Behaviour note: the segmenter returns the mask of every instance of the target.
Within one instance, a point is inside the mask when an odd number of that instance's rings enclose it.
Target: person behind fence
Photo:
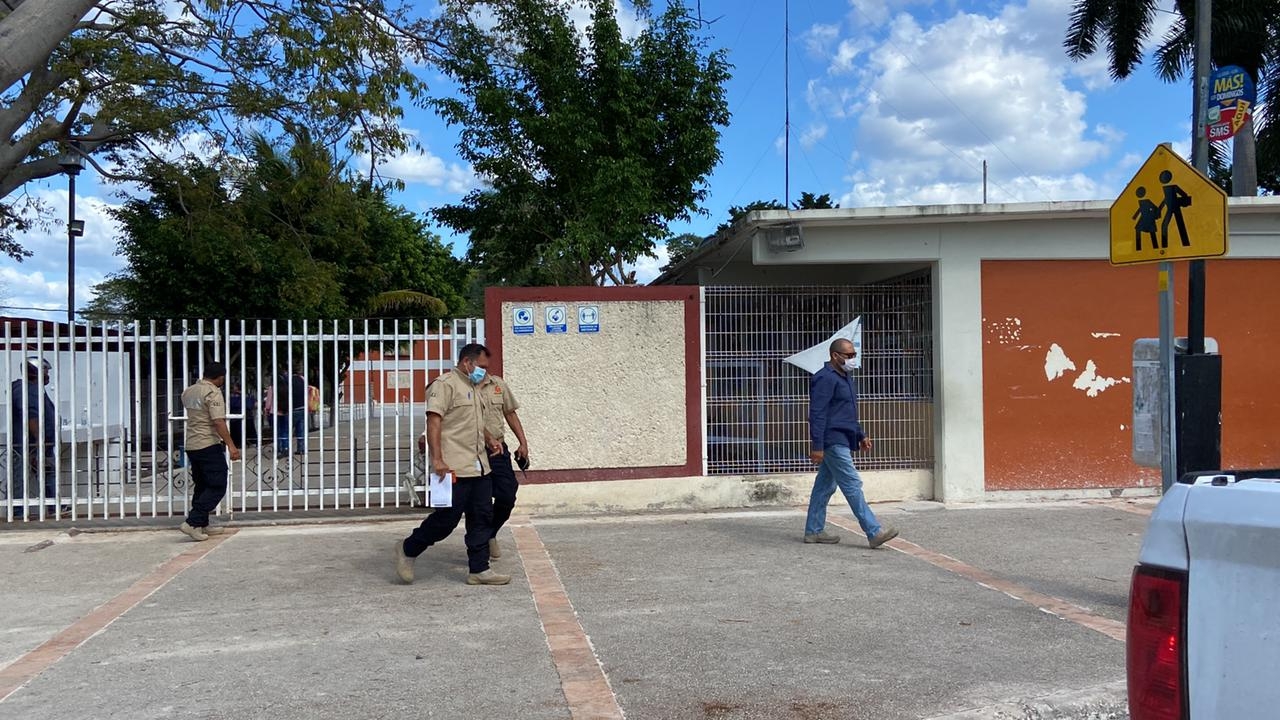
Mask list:
[[[292,376],[282,371],[277,381],[278,386],[272,390],[272,401],[276,417],[276,447],[278,456],[289,454],[291,440],[295,456],[305,454],[306,419],[308,400],[308,384],[303,373],[302,364],[298,363],[294,367]]]
[[[258,439],[256,416],[256,399],[252,393],[245,394],[239,382],[232,382],[229,397],[229,415],[242,415],[243,419],[234,419],[230,421],[229,428],[233,438],[245,438],[241,445],[256,444]]]
[[[192,480],[192,496],[190,509],[185,520],[178,528],[195,541],[206,541],[210,535],[222,534],[223,528],[210,526],[210,513],[214,511],[226,493],[228,478],[227,453],[233,462],[240,459],[240,453],[228,428],[226,417],[226,406],[222,389],[225,383],[226,370],[222,363],[210,362],[205,365],[203,376],[198,382],[184,390],[181,397],[186,416],[185,437],[185,450],[188,457]]]
[[[489,543],[490,556],[496,560],[502,556],[497,534],[510,517],[515,505],[518,489],[518,481],[512,463],[512,454],[505,441],[505,428],[509,424],[519,443],[515,456],[522,468],[527,467],[529,457],[528,442],[517,412],[519,404],[507,383],[501,377],[486,373],[484,380],[477,386],[480,393],[484,415],[485,442],[488,449],[493,488],[493,536]]]
[[[840,536],[825,532],[827,506],[836,488],[840,488],[873,549],[896,537],[897,530],[879,522],[865,500],[861,477],[853,462],[853,450],[871,451],[872,443],[858,421],[858,395],[853,374],[857,354],[852,342],[847,339],[836,339],[829,347],[830,361],[811,378],[809,419],[811,440],[811,460],[820,467],[811,493],[804,536],[804,543],[839,543]]]
[[[51,364],[46,360],[33,356],[24,361],[25,378],[12,381],[10,397],[12,449],[11,475],[12,483],[10,496],[15,503],[25,500],[28,480],[43,481],[43,500],[54,504],[57,497],[57,478],[54,461],[57,445],[57,423],[54,404],[46,389],[50,381]],[[13,510],[15,518],[25,515],[25,505],[20,505]],[[46,508],[50,514],[55,512],[55,505],[51,504]],[[68,513],[71,507],[64,505],[61,510]]]
[[[461,348],[455,368],[431,384],[427,399],[427,426],[430,473],[453,476],[451,507],[435,509],[408,538],[396,543],[395,562],[397,575],[404,584],[414,581],[414,560],[429,547],[447,538],[465,515],[466,522],[465,544],[467,549],[469,572],[466,582],[470,585],[504,585],[510,582],[510,576],[497,574],[490,569],[489,541],[493,536],[492,482],[484,435],[483,411],[477,386],[485,379],[490,352],[482,345],[472,343]]]

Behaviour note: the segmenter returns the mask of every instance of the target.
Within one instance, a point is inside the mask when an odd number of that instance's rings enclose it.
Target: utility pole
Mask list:
[[[1189,471],[1221,469],[1221,413],[1222,357],[1205,353],[1206,260],[1196,259],[1189,262],[1187,352],[1172,355],[1174,376],[1170,391],[1176,416],[1171,435],[1175,440],[1173,450],[1174,480]],[[1192,165],[1203,174],[1208,175],[1207,109],[1211,71],[1212,15],[1212,0],[1197,0],[1195,19],[1195,80],[1193,96],[1194,109]],[[1171,483],[1166,473],[1165,488]]]

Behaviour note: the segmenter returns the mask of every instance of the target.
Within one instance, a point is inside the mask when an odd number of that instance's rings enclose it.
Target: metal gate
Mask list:
[[[931,277],[925,271],[875,285],[857,286],[756,287],[715,286],[705,287],[708,468],[710,474],[748,474],[809,472],[808,373],[783,361],[790,355],[826,341],[831,335],[860,315],[862,319],[862,368],[858,373],[861,423],[875,441],[875,450],[857,461],[863,469],[933,468],[933,370]]]
[[[227,367],[228,421],[233,438],[242,449],[243,459],[232,464],[224,511],[275,511],[397,507],[417,500],[405,477],[422,489],[422,460],[415,441],[425,429],[426,384],[452,368],[459,349],[468,342],[484,342],[483,321],[371,320],[311,321],[146,321],[131,323],[59,324],[28,320],[8,320],[4,329],[2,405],[7,406],[0,441],[0,500],[8,521],[180,515],[188,510],[192,482],[183,449],[184,421],[180,393],[201,376],[205,362],[221,360]],[[31,407],[41,428],[51,408],[56,441],[48,454],[15,441],[12,423],[24,419],[23,407]],[[22,380],[30,362],[48,361],[50,381],[45,388]],[[306,398],[296,398],[295,375],[305,380]]]

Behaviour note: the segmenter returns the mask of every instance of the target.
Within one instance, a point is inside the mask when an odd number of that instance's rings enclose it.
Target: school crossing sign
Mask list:
[[[1110,211],[1110,260],[1113,265],[1123,265],[1224,256],[1228,251],[1227,197],[1224,191],[1167,147],[1159,145],[1113,204]]]

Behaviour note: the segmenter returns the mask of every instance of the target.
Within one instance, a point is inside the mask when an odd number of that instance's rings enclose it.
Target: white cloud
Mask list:
[[[379,165],[379,173],[385,177],[399,179],[407,184],[420,183],[433,187],[442,188],[452,194],[463,195],[480,184],[473,169],[456,162],[448,162],[425,148],[420,151],[412,151],[390,158]]]
[[[887,23],[872,42],[865,32],[841,39],[831,59],[827,77],[812,80],[806,93],[811,107],[825,119],[858,118],[854,145],[862,151],[861,165],[849,176],[850,188],[841,201],[848,205],[892,205],[908,203],[979,202],[982,197],[982,163],[987,160],[990,168],[989,199],[993,202],[1060,200],[1094,198],[1109,191],[1108,183],[1090,179],[1081,170],[1108,157],[1124,136],[1110,125],[1091,126],[1086,120],[1086,95],[1068,86],[1073,66],[1061,45],[1070,10],[1071,0],[1023,0],[988,14],[956,12],[936,23],[924,24],[903,10],[912,0],[852,0],[857,17]]]
[[[856,27],[861,25],[874,27],[883,25],[896,14],[912,5],[927,4],[932,0],[850,0],[851,11],[850,16],[850,23]]]
[[[661,268],[669,262],[670,257],[666,247],[661,243],[653,249],[657,257],[653,258],[647,257],[641,257],[634,266],[637,282],[641,284],[647,284],[658,277],[661,273]]]
[[[28,231],[18,239],[33,255],[20,264],[6,258],[0,264],[0,290],[4,298],[3,305],[21,308],[37,307],[51,309],[47,314],[25,310],[5,310],[6,314],[43,316],[52,319],[65,318],[67,287],[67,242],[65,218]],[[107,211],[115,204],[98,197],[89,197],[77,195],[76,216],[85,222],[85,233],[76,243],[76,302],[78,309],[90,300],[92,286],[104,280],[107,274],[121,270],[124,264],[115,254],[120,228]],[[68,194],[66,190],[38,187],[31,192],[53,209],[55,215],[64,217]]]
[[[815,24],[802,36],[806,47],[811,54],[821,57],[825,57],[830,55],[832,47],[839,38],[840,24]]]
[[[646,29],[648,24],[646,20],[638,16],[634,8],[629,3],[625,3],[620,0],[613,0],[614,11],[623,39],[633,39]],[[583,0],[568,0],[568,14],[575,27],[584,36],[592,24],[591,20],[592,10],[589,4]]]
[[[823,140],[827,136],[829,129],[827,123],[819,123],[808,126],[802,134],[800,140],[802,147],[807,150],[810,149]]]

